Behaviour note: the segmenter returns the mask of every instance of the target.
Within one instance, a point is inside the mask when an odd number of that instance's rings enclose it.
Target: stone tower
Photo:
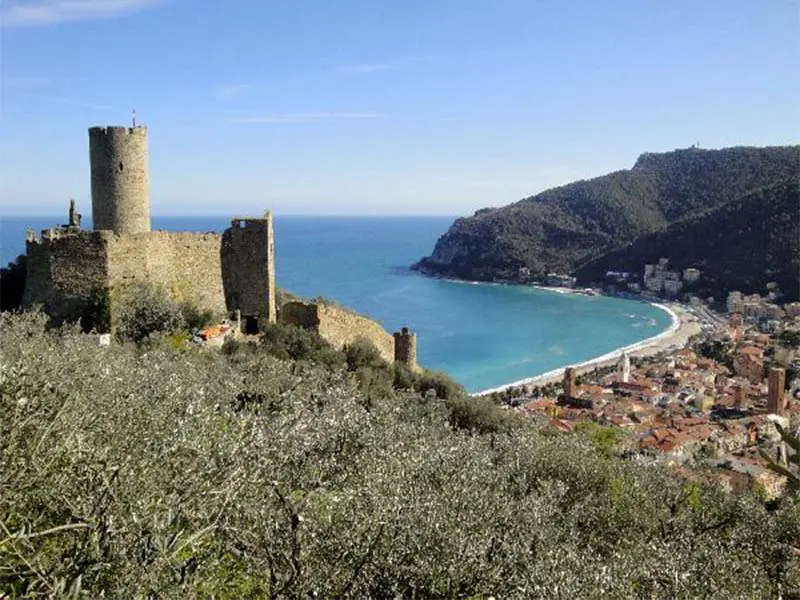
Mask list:
[[[89,132],[93,229],[98,230],[110,230],[120,234],[150,232],[150,224],[147,136],[147,127],[90,127]]]
[[[565,369],[563,379],[563,385],[564,395],[567,399],[575,397],[576,391],[576,373],[574,368],[569,367]]]
[[[741,409],[745,408],[747,401],[747,391],[745,387],[744,383],[740,382],[735,385],[733,389],[734,402],[734,406]]]
[[[781,415],[784,411],[784,400],[785,374],[785,370],[780,368],[771,368],[768,374],[768,386],[767,413]]]
[[[258,333],[262,325],[276,322],[277,313],[276,306],[274,244],[272,214],[268,210],[262,218],[245,217],[232,219],[231,226],[223,233],[220,254],[225,301],[229,311],[239,311],[244,322],[245,333]]]
[[[410,332],[407,327],[402,327],[401,331],[393,333],[394,339],[394,359],[396,363],[400,363],[413,370],[417,369],[416,346],[416,334]]]

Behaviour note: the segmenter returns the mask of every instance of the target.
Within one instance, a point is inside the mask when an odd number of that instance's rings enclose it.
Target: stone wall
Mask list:
[[[95,290],[103,288],[106,284],[108,272],[108,232],[81,231],[74,233],[65,233],[56,228],[42,231],[42,236],[29,235],[27,242],[27,272],[23,306],[28,307],[38,304],[43,305],[47,313],[56,319],[75,318],[79,315],[86,300]]]
[[[226,313],[220,263],[220,236],[213,234],[179,233],[160,231],[126,235],[117,235],[109,231],[80,231],[67,233],[56,230],[46,230],[41,239],[33,235],[27,242],[28,272],[23,302],[25,306],[42,303],[49,314],[57,319],[76,316],[88,297],[99,287],[111,291],[111,297],[133,284],[151,284],[163,286],[176,301],[187,301],[221,316]]]
[[[222,316],[227,312],[223,293],[220,254],[220,236],[212,233],[196,233],[156,231],[129,235],[111,235],[108,239],[109,269],[109,287],[119,289],[131,284],[146,283],[163,286],[177,302],[186,301]]]
[[[313,303],[289,302],[282,307],[280,314],[281,323],[301,326],[312,329],[318,332],[320,336],[337,349],[342,349],[345,345],[350,344],[360,339],[365,339],[374,345],[383,359],[391,365],[394,360],[394,338],[384,330],[380,324],[366,317],[361,316],[343,308],[328,303]]]

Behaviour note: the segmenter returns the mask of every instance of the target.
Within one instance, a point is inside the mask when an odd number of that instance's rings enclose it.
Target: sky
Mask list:
[[[267,207],[279,214],[470,214],[481,207],[505,205],[550,187],[631,167],[639,154],[682,148],[796,144],[800,135],[800,2],[793,0],[0,0],[0,215],[61,215],[72,196],[84,214],[90,213],[88,126],[129,124],[135,107],[138,123],[148,126],[151,210],[154,215],[260,214]]]

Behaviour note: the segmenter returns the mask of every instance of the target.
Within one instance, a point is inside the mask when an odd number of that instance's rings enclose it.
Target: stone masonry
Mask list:
[[[340,349],[359,340],[366,340],[375,347],[383,360],[391,364],[394,359],[394,339],[375,321],[338,306],[322,302],[290,302],[283,305],[280,312],[280,323],[304,327],[315,331],[333,347]]]
[[[231,311],[239,310],[249,332],[256,333],[260,324],[275,323],[277,318],[275,284],[274,241],[272,215],[268,210],[262,218],[234,218],[222,237],[221,250],[221,261],[222,277],[226,304]]]
[[[43,231],[40,238],[31,232],[27,239],[28,270],[23,306],[42,304],[47,312],[57,320],[77,318],[89,298],[99,290],[107,292],[113,300],[133,284],[150,284],[163,287],[175,301],[190,303],[221,316],[226,313],[220,265],[220,235],[157,231],[120,236],[110,231],[94,231],[54,228]]]
[[[407,327],[402,327],[400,332],[393,333],[394,341],[394,358],[395,362],[404,365],[413,371],[418,370],[416,351],[416,334],[412,333]]]
[[[110,230],[119,234],[150,232],[150,218],[148,176],[147,131],[146,127],[91,127],[89,132],[92,208],[93,225],[95,230]]]

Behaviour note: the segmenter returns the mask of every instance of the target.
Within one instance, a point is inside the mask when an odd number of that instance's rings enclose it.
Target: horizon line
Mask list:
[[[271,209],[266,209],[274,214],[272,216],[293,217],[359,218],[392,218],[415,217],[457,217],[461,215],[457,213],[390,213],[386,214],[364,213],[279,213]],[[237,218],[232,214],[198,214],[174,213],[172,214],[151,214],[150,219],[167,217],[174,218]],[[47,218],[62,218],[54,213],[52,214],[0,214],[0,219],[11,218],[17,219],[28,218],[34,218],[38,219]],[[92,218],[90,216],[86,216],[87,220]]]

